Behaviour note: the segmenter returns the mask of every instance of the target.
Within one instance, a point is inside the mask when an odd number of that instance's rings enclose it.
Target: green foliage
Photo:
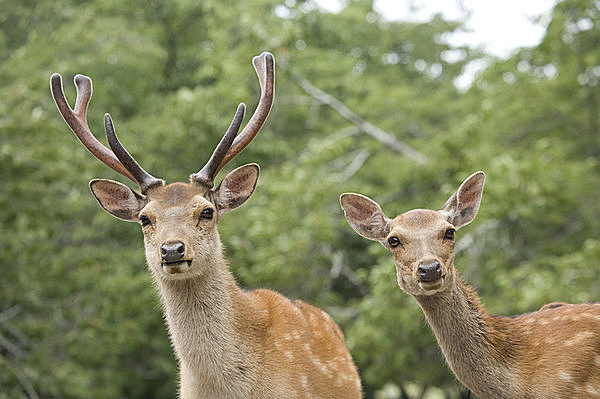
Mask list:
[[[30,397],[95,398],[118,397],[175,397],[177,368],[161,316],[160,305],[144,263],[141,236],[136,225],[116,221],[98,208],[85,184],[92,177],[123,179],[88,155],[64,125],[48,93],[49,74],[61,72],[67,98],[74,102],[73,74],[83,73],[93,77],[95,88],[88,115],[90,127],[100,137],[103,112],[111,112],[122,141],[147,170],[169,181],[184,180],[203,165],[234,113],[237,103],[244,100],[252,111],[260,94],[250,59],[266,49],[276,55],[276,101],[264,130],[228,169],[246,162],[258,162],[262,168],[258,188],[248,204],[225,217],[219,226],[231,268],[244,288],[268,287],[323,307],[338,321],[361,372],[367,397],[379,397],[396,388],[408,398],[416,389],[459,398],[461,388],[449,371],[417,304],[397,287],[392,260],[383,247],[357,236],[345,223],[338,201],[340,192],[356,191],[377,199],[389,216],[417,207],[440,207],[466,176],[479,169],[487,173],[487,184],[478,220],[460,233],[456,263],[464,278],[476,287],[492,313],[509,314],[531,311],[550,301],[598,301],[600,251],[598,215],[600,189],[598,123],[600,63],[600,10],[588,1],[568,0],[558,3],[543,42],[535,48],[521,50],[508,59],[493,61],[466,93],[458,92],[453,83],[476,51],[450,48],[441,38],[459,26],[437,17],[427,24],[389,23],[372,11],[371,1],[352,1],[338,14],[322,13],[307,1],[250,0],[246,2],[177,0],[0,2],[0,233],[3,243],[0,260],[0,398]],[[303,89],[304,80],[342,102],[351,112],[427,157],[421,164],[379,141]],[[460,61],[448,62],[451,51]]]

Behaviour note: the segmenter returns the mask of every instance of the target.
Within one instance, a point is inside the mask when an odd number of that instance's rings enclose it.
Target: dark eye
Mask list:
[[[142,215],[141,217],[140,215],[140,222],[142,226],[146,226],[151,225],[151,221],[146,215]]]
[[[213,209],[211,208],[206,208],[208,209],[204,209],[201,213],[201,216],[199,216],[203,219],[207,219],[208,220],[212,219],[213,215]]]
[[[454,239],[455,231],[455,229],[451,228],[450,228],[446,230],[444,237],[445,239],[452,240]]]
[[[388,239],[388,244],[393,248],[394,248],[400,245],[401,243],[398,237],[393,236],[389,238]]]

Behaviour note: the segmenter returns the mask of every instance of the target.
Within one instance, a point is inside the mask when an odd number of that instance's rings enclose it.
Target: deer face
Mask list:
[[[196,274],[202,271],[197,267],[197,263],[208,264],[212,253],[219,250],[215,205],[204,196],[208,193],[203,193],[187,185],[175,183],[164,187],[160,192],[153,195],[148,203],[139,213],[139,219],[144,237],[144,244],[148,265],[155,275],[159,275],[163,273],[168,276],[178,277],[186,274]]]
[[[249,164],[236,169],[226,176],[217,189],[210,189],[193,181],[189,184],[178,183],[150,188],[145,199],[123,184],[109,180],[93,180],[90,184],[92,192],[102,207],[112,215],[122,220],[139,222],[143,232],[146,257],[148,265],[153,274],[158,278],[179,279],[201,276],[211,272],[206,266],[217,264],[216,259],[221,257],[221,245],[216,225],[224,213],[241,205],[251,196],[258,178],[259,169],[257,164]]]
[[[376,202],[360,194],[345,193],[340,198],[340,202],[350,226],[363,237],[381,242],[392,254],[396,268],[398,285],[406,292],[414,296],[433,295],[446,290],[454,284],[455,275],[454,262],[454,232],[472,221],[476,215],[480,204],[484,181],[484,172],[477,172],[466,180],[439,211],[420,209],[412,210],[397,216],[393,219],[387,218]]]
[[[392,254],[396,268],[398,285],[406,292],[412,295],[432,295],[444,290],[452,285],[454,280],[454,234],[455,228],[441,212],[426,210],[413,210],[398,216],[389,222],[388,229],[384,244]]]

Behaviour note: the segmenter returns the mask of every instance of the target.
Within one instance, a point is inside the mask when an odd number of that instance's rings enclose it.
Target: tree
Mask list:
[[[475,170],[484,170],[488,177],[479,218],[460,234],[456,264],[467,281],[476,286],[492,313],[509,314],[535,310],[547,301],[593,301],[600,297],[595,266],[600,257],[595,199],[598,195],[597,84],[598,7],[579,0],[566,0],[557,5],[543,43],[504,60],[495,60],[467,92],[458,92],[453,83],[469,60],[481,55],[467,48],[452,48],[441,39],[460,25],[437,18],[426,24],[385,22],[373,11],[371,1],[350,1],[339,14],[324,13],[308,1],[251,0],[242,7],[232,1],[62,1],[54,2],[2,2],[0,85],[0,229],[5,244],[0,254],[0,397],[173,397],[177,369],[144,262],[138,226],[115,222],[98,209],[85,184],[91,177],[121,178],[93,159],[68,132],[49,96],[48,79],[52,71],[63,74],[67,98],[74,102],[73,74],[85,73],[94,79],[95,91],[87,116],[92,130],[101,136],[103,112],[110,112],[125,145],[150,173],[172,181],[185,179],[206,160],[242,100],[253,110],[260,92],[249,60],[266,49],[276,56],[276,100],[264,130],[230,167],[256,161],[263,167],[256,193],[246,206],[221,222],[221,233],[233,271],[245,288],[269,287],[320,306],[330,312],[343,329],[370,398],[390,389],[411,398],[440,388],[446,397],[460,397],[461,388],[447,368],[418,306],[397,288],[391,259],[382,247],[355,236],[344,220],[337,198],[342,192],[355,191],[374,197],[390,215],[418,207],[439,207],[461,181]]]

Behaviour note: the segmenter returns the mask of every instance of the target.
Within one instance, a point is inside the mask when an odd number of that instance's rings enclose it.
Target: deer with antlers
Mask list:
[[[214,188],[216,174],[255,137],[264,123],[272,104],[274,91],[274,58],[269,52],[253,58],[261,89],[261,96],[256,110],[241,133],[237,135],[245,110],[244,103],[240,104],[231,124],[205,166],[198,172],[191,175],[189,183],[168,184],[146,172],[123,147],[117,138],[111,117],[105,113],[104,124],[111,151],[97,140],[88,127],[85,113],[92,93],[91,79],[82,75],[75,75],[77,94],[75,109],[71,109],[64,96],[60,74],[52,74],[51,90],[57,106],[65,121],[87,149],[101,161],[139,186],[141,194],[118,182],[103,179],[91,180],[90,185],[92,193],[107,212],[121,220],[141,223],[147,263],[158,288],[173,347],[180,366],[180,398],[361,398],[361,385],[357,370],[347,349],[342,332],[326,312],[299,300],[290,300],[273,291],[262,289],[244,291],[236,283],[226,264],[216,224],[225,213],[242,205],[253,193],[259,174],[258,164],[248,164],[233,170]]]
[[[467,178],[439,211],[421,209],[411,210],[389,220],[376,202],[360,194],[346,193],[339,198],[349,225],[361,236],[381,243],[391,252],[396,266],[397,282],[401,289],[415,298],[432,329],[447,362],[458,379],[480,398],[535,399],[600,398],[600,304],[574,304],[553,303],[543,306],[539,311],[513,317],[494,316],[488,313],[473,288],[464,283],[454,265],[455,231],[470,223],[478,213],[484,185],[484,172],[478,172]]]

